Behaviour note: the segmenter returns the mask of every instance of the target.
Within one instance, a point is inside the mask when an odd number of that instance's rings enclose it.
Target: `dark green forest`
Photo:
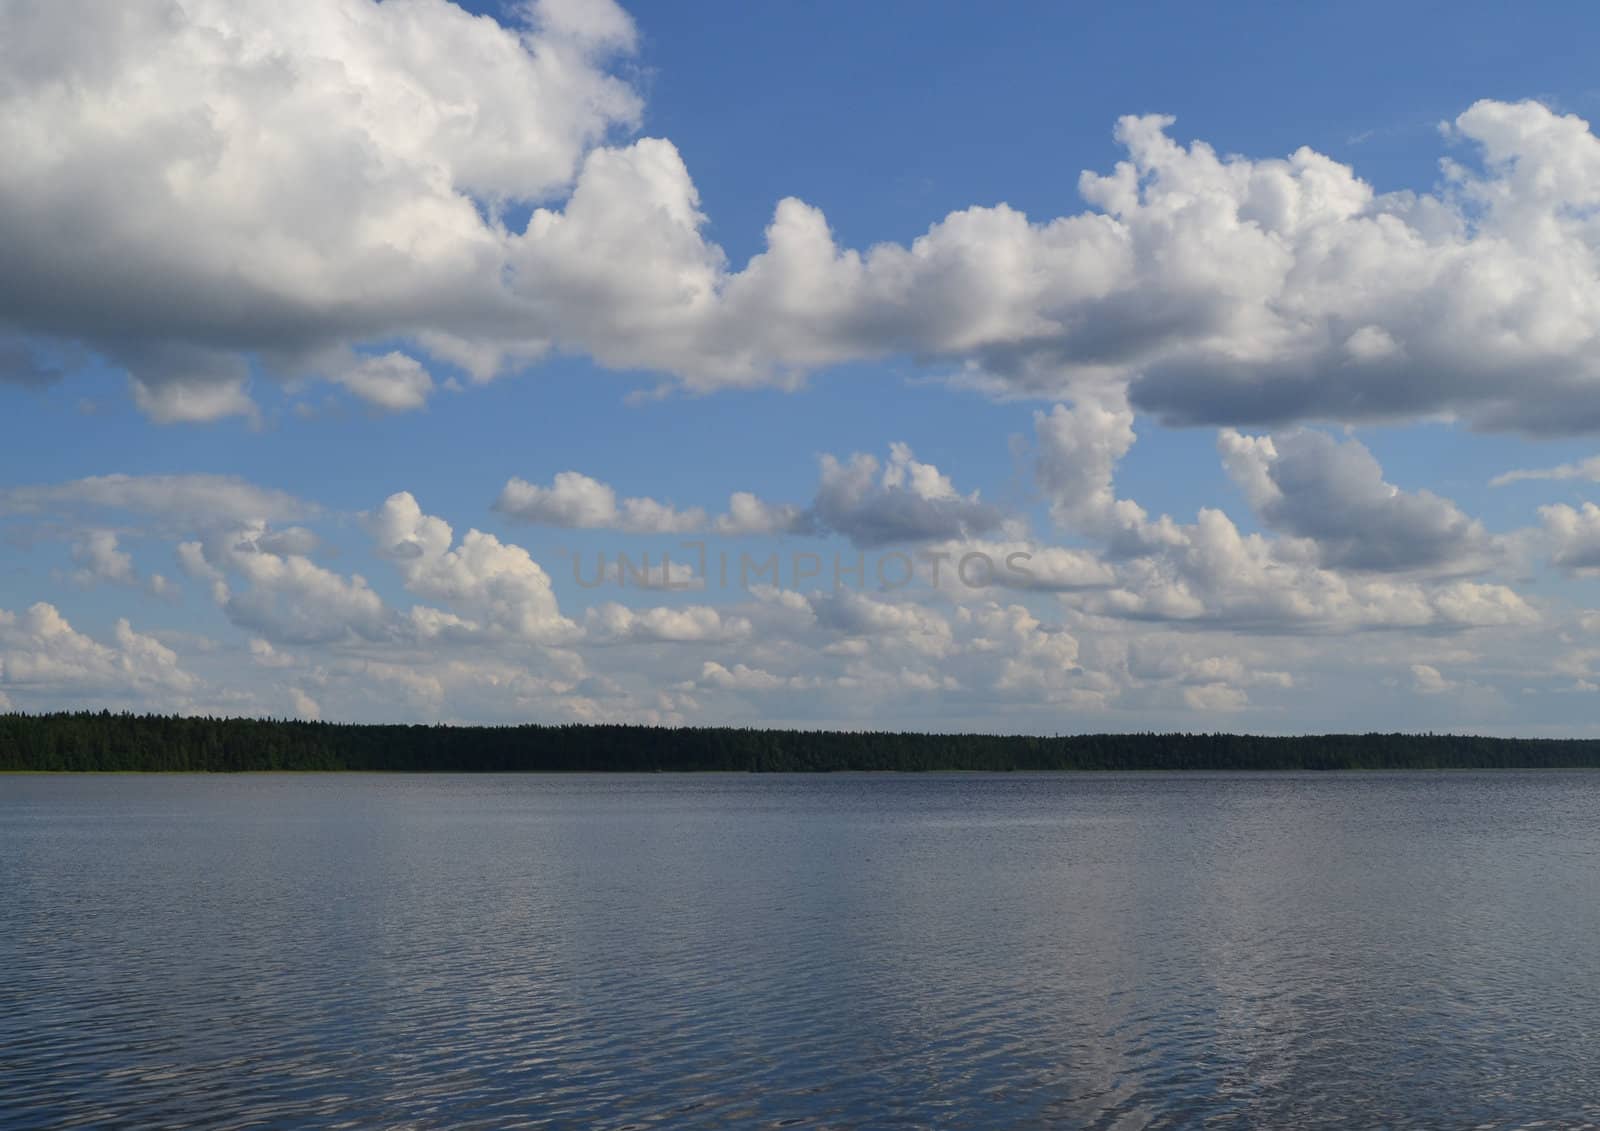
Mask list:
[[[1365,734],[1277,737],[1224,734],[1106,734],[1047,737],[988,735],[586,725],[474,727],[345,724],[286,720],[132,715],[104,713],[0,714],[0,771],[122,772],[359,771],[441,772],[712,771],[771,772],[872,771],[1183,770],[1294,770],[1600,767],[1600,740],[1512,739],[1447,735]]]

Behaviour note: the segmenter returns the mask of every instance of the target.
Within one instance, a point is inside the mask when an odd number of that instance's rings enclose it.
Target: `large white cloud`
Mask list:
[[[658,143],[595,156],[577,184],[574,215],[546,214],[575,247],[574,226],[590,224],[601,248],[608,237],[593,220],[602,202],[616,209],[629,240],[644,247],[642,273],[610,255],[585,265],[566,346],[588,350],[609,364],[665,369],[698,388],[779,380],[832,361],[900,353],[964,364],[963,378],[1003,392],[1057,393],[1128,387],[1135,405],[1180,423],[1395,419],[1454,412],[1482,426],[1561,431],[1592,427],[1598,419],[1587,395],[1600,354],[1593,317],[1600,302],[1594,256],[1593,188],[1583,172],[1600,164],[1600,145],[1584,121],[1536,105],[1480,102],[1457,118],[1454,133],[1482,159],[1476,168],[1453,164],[1436,192],[1378,195],[1348,167],[1306,149],[1282,159],[1221,158],[1201,142],[1185,148],[1169,138],[1167,117],[1127,118],[1117,128],[1129,158],[1108,175],[1084,174],[1079,188],[1096,211],[1038,224],[1004,206],[953,213],[908,247],[881,243],[863,254],[837,246],[820,212],[796,200],[779,204],[764,252],[734,274],[700,238],[697,198],[685,168]]]
[[[634,43],[632,23],[610,0],[538,2],[507,26],[438,1],[309,0],[291,7],[259,0],[134,0],[108,8],[90,0],[8,1],[0,81],[0,354],[9,373],[31,382],[83,366],[85,346],[131,371],[146,412],[175,421],[248,411],[251,372],[330,377],[381,408],[417,407],[433,385],[423,360],[446,360],[481,378],[554,347],[585,353],[609,366],[666,373],[694,389],[795,382],[813,369],[846,360],[906,354],[995,392],[1077,397],[1126,390],[1134,406],[1176,423],[1243,424],[1457,416],[1481,427],[1561,433],[1600,427],[1600,272],[1597,267],[1600,144],[1585,121],[1533,103],[1477,102],[1452,123],[1461,158],[1423,192],[1378,193],[1350,167],[1305,148],[1283,158],[1222,157],[1204,143],[1179,144],[1162,115],[1123,118],[1115,130],[1127,158],[1078,182],[1088,210],[1038,222],[1005,205],[954,211],[910,243],[841,248],[820,210],[793,198],[777,203],[762,252],[737,269],[707,236],[697,188],[677,149],[665,138],[615,145],[609,136],[640,121],[640,99],[609,66]],[[540,203],[525,224],[505,225],[508,202]]]
[[[608,0],[530,4],[527,26],[503,26],[442,1],[313,0],[288,6],[267,0],[131,0],[113,5],[77,0],[45,4],[6,0],[0,55],[0,146],[8,155],[0,181],[0,325],[10,328],[12,352],[51,359],[62,342],[84,341],[131,371],[145,410],[162,419],[200,419],[247,410],[245,353],[263,356],[285,371],[320,369],[319,354],[355,342],[434,330],[473,337],[475,326],[515,316],[499,280],[508,241],[495,216],[503,202],[546,199],[565,190],[583,153],[613,128],[637,121],[638,96],[602,68],[607,55],[632,48],[632,23]],[[415,399],[369,369],[351,378],[378,402]]]

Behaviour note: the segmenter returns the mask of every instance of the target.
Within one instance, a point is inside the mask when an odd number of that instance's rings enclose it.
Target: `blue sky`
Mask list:
[[[74,16],[72,2],[21,15],[1,51],[0,142],[19,156],[0,176],[0,400],[0,708],[100,707],[375,719],[714,722],[1028,730],[1413,728],[1589,734],[1598,720],[1600,510],[1591,511],[1600,299],[1600,147],[1588,125],[1600,96],[1579,53],[1600,20],[1585,6],[1135,6],[722,3],[622,8],[597,0],[505,5],[316,0],[293,22],[275,5],[186,0],[169,23],[156,3],[130,2],[117,25]],[[647,553],[691,561],[698,545],[783,565],[779,586],[583,587],[572,564]],[[933,556],[1029,554],[1044,582],[978,586],[934,583]],[[874,571],[906,560],[914,583],[885,590]],[[831,583],[864,554],[866,585]],[[796,555],[816,555],[820,576],[794,578]]]

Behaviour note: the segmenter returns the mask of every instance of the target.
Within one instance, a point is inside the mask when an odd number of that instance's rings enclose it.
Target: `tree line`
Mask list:
[[[1600,740],[1515,739],[1435,734],[1380,733],[1279,737],[1234,734],[1142,733],[1034,736],[599,725],[468,726],[347,724],[281,719],[191,717],[80,712],[0,715],[0,771],[113,772],[366,771],[435,772],[581,772],[722,771],[754,772],[1120,770],[1311,770],[1600,767]]]

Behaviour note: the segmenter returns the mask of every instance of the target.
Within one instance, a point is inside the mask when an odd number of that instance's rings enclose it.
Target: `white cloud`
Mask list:
[[[441,615],[437,610],[413,609],[413,620],[426,634],[506,636],[534,643],[558,643],[577,636],[577,626],[561,614],[548,574],[522,547],[501,542],[493,535],[472,529],[452,548],[453,530],[443,519],[424,514],[410,492],[394,493],[366,521],[380,554],[393,562],[409,591],[427,599],[445,602],[462,613]]]
[[[1573,282],[1596,277],[1588,218],[1597,194],[1587,174],[1600,167],[1600,145],[1584,121],[1529,103],[1482,102],[1457,117],[1454,134],[1482,154],[1481,169],[1453,165],[1440,193],[1377,195],[1348,168],[1305,149],[1282,161],[1222,160],[1205,146],[1179,147],[1165,135],[1165,119],[1125,119],[1119,132],[1131,155],[1110,177],[1085,176],[1083,193],[1117,219],[1135,251],[1129,285],[1166,324],[1124,350],[1135,402],[1169,421],[1235,423],[1316,418],[1360,420],[1456,413],[1484,427],[1563,431],[1591,428],[1598,420],[1579,390],[1600,356],[1593,319],[1600,288]]]
[[[181,708],[200,682],[180,665],[176,653],[153,637],[136,632],[125,618],[117,620],[110,643],[103,643],[73,628],[54,605],[40,601],[19,614],[0,609],[0,690],[25,707],[80,706],[87,703],[135,703],[142,707]]]
[[[742,616],[725,614],[712,606],[660,607],[635,610],[613,602],[605,602],[587,610],[587,626],[595,639],[604,642],[695,643],[734,641],[749,635],[752,623]]]
[[[1483,568],[1493,548],[1481,523],[1468,517],[1452,502],[1425,490],[1409,494],[1384,481],[1381,465],[1359,441],[1352,439],[1340,444],[1322,433],[1300,430],[1269,437],[1246,437],[1233,430],[1222,430],[1217,441],[1227,469],[1246,494],[1255,512],[1273,529],[1315,542],[1319,562],[1327,567],[1375,571],[1429,570],[1450,572]]]
[[[556,474],[548,487],[514,477],[505,484],[493,509],[519,520],[559,527],[614,530],[634,534],[714,533],[729,536],[765,534],[821,534],[833,531],[864,547],[955,538],[994,531],[1006,522],[1006,512],[981,502],[977,492],[962,496],[938,467],[917,461],[907,444],[894,443],[887,464],[861,452],[842,462],[830,455],[822,456],[819,486],[811,508],[768,502],[749,492],[733,492],[726,513],[711,518],[699,507],[684,509],[646,497],[619,499],[611,485],[573,470]]]
[[[1547,505],[1539,508],[1545,536],[1550,545],[1551,562],[1559,568],[1575,572],[1589,574],[1600,570],[1600,507],[1590,501],[1577,508],[1564,504]]]
[[[705,661],[702,666],[699,683],[722,690],[767,692],[794,687],[798,682],[792,677],[780,677],[762,669],[738,663],[729,668],[715,661]]]
[[[713,528],[717,533],[731,536],[812,532],[810,517],[804,509],[791,504],[770,503],[749,492],[737,491],[730,496],[728,511],[716,519]]]
[[[1533,623],[1538,613],[1514,591],[1501,584],[1454,581],[1436,584],[1349,575],[1302,561],[1262,535],[1242,533],[1222,511],[1203,507],[1193,525],[1178,527],[1180,542],[1119,566],[1119,587],[1104,594],[1081,595],[1082,607],[1109,615],[1158,620],[1227,625],[1239,631],[1346,631],[1390,627],[1459,628]]]
[[[214,577],[213,594],[232,622],[273,642],[300,644],[336,643],[359,639],[378,642],[392,637],[395,631],[393,613],[361,575],[342,576],[296,553],[277,554],[260,548],[253,538],[221,536],[201,547],[205,565]],[[183,551],[185,563],[198,577],[207,575],[190,551]],[[243,585],[224,579],[238,577]]]
[[[817,625],[827,631],[889,647],[905,647],[916,653],[936,657],[947,654],[953,646],[953,634],[949,621],[938,611],[912,602],[873,597],[846,589],[822,593],[807,598]]]
[[[1076,637],[1059,627],[1046,626],[1022,605],[992,606],[968,615],[979,634],[969,647],[995,655],[998,661],[992,685],[997,692],[1033,697],[1045,701],[1099,700],[1099,690],[1087,680],[1079,662],[1079,644]]]
[[[1590,387],[1600,364],[1600,291],[1594,211],[1600,199],[1600,144],[1586,122],[1535,103],[1477,102],[1455,118],[1451,137],[1462,153],[1435,191],[1379,194],[1350,167],[1305,148],[1282,158],[1221,157],[1207,145],[1175,142],[1170,117],[1124,117],[1115,128],[1126,159],[1077,183],[1088,210],[1038,222],[1005,205],[953,211],[909,244],[840,247],[820,210],[792,197],[777,202],[762,251],[739,268],[708,238],[696,185],[670,140],[613,141],[642,118],[639,98],[611,69],[635,41],[631,22],[610,0],[549,0],[516,9],[508,27],[440,2],[209,0],[128,0],[111,15],[87,0],[20,7],[0,48],[0,149],[0,345],[29,381],[87,365],[73,353],[98,352],[132,373],[139,404],[161,420],[199,420],[248,411],[251,373],[341,379],[382,408],[416,408],[428,392],[418,353],[464,367],[480,379],[555,348],[587,354],[606,366],[668,374],[691,389],[797,383],[813,368],[901,354],[1000,393],[1121,400],[1169,422],[1235,425],[1457,417],[1483,428],[1576,433],[1600,426]],[[520,232],[503,222],[521,202],[539,205]],[[404,347],[349,369],[350,355]]]
[[[249,640],[248,650],[253,662],[260,666],[270,668],[284,668],[293,666],[294,662],[293,657],[277,651],[267,640],[258,637],[254,637]]]
[[[259,522],[276,522],[314,515],[320,509],[283,491],[256,486],[236,477],[204,474],[158,475],[115,474],[78,479],[58,484],[0,487],[0,516],[46,517],[86,510],[122,510],[156,519],[171,529],[193,530],[216,525],[242,525]]]
[[[515,477],[506,483],[494,505],[495,510],[522,521],[560,527],[588,529],[611,529],[638,534],[691,533],[707,527],[706,513],[698,508],[683,511],[649,498],[625,498],[619,502],[612,486],[575,471],[565,471],[556,475],[551,486],[543,487]]]
[[[837,247],[820,212],[795,200],[779,203],[764,251],[738,273],[727,273],[719,250],[701,241],[697,195],[676,154],[659,142],[593,155],[565,215],[547,213],[525,242],[542,279],[558,277],[578,245],[641,246],[635,265],[604,255],[570,276],[569,348],[587,349],[609,365],[666,369],[696,388],[792,380],[798,372],[834,361],[900,353],[967,364],[964,377],[999,392],[1056,395],[1127,388],[1136,406],[1185,424],[1400,419],[1456,413],[1484,427],[1571,432],[1600,422],[1580,390],[1600,355],[1592,314],[1600,303],[1587,218],[1595,192],[1576,170],[1600,163],[1600,146],[1583,121],[1531,104],[1481,102],[1457,118],[1456,133],[1484,156],[1479,171],[1453,166],[1449,183],[1435,195],[1377,194],[1349,168],[1306,149],[1279,160],[1222,159],[1204,144],[1182,147],[1168,137],[1169,118],[1128,118],[1117,129],[1129,159],[1107,176],[1085,174],[1079,187],[1096,211],[1035,225],[1005,206],[954,213],[908,247],[880,243],[864,254]],[[597,217],[608,209],[621,235],[606,232]]]
[[[442,2],[381,4],[366,0],[308,0],[290,7],[267,0],[128,0],[111,11],[84,0],[12,8],[0,54],[0,147],[11,155],[0,178],[0,257],[14,286],[5,286],[5,322],[42,340],[78,337],[131,370],[142,407],[160,420],[200,420],[250,410],[242,354],[268,355],[287,373],[330,346],[425,329],[465,334],[486,319],[512,317],[500,280],[506,237],[492,217],[503,201],[544,199],[569,184],[580,156],[612,128],[635,123],[641,106],[632,91],[602,70],[605,57],[633,46],[632,23],[608,0],[528,4],[529,27],[503,27]]]
[[[176,556],[183,573],[192,579],[207,582],[211,587],[214,598],[219,604],[226,600],[227,590],[224,573],[207,559],[203,543],[196,541],[187,541],[179,544],[176,548]]]
[[[1123,399],[1114,396],[1107,398],[1085,397],[1070,408],[1059,403],[1049,412],[1034,412],[1034,422],[1038,448],[1034,480],[1049,503],[1051,518],[1061,528],[1104,540],[1115,555],[1135,554],[1174,543],[1181,538],[1167,517],[1151,522],[1142,506],[1131,500],[1118,498],[1112,485],[1116,466],[1135,443],[1134,414]]]
[[[1248,696],[1243,690],[1218,683],[1212,683],[1184,688],[1182,693],[1185,704],[1193,710],[1205,712],[1232,712],[1244,708],[1248,703]]]
[[[423,407],[434,390],[433,378],[417,359],[395,350],[382,356],[361,358],[333,374],[336,380],[369,405],[385,411],[407,411]]]
[[[1383,481],[1381,467],[1356,440],[1340,445],[1316,432],[1292,432],[1278,438],[1248,437],[1226,429],[1218,440],[1225,466],[1269,525],[1290,536],[1276,539],[1242,532],[1224,512],[1202,507],[1194,524],[1182,525],[1165,515],[1153,521],[1135,501],[1116,497],[1113,472],[1134,442],[1132,411],[1117,401],[1087,399],[1034,415],[1039,451],[1034,473],[1059,525],[1103,541],[1116,583],[1068,596],[1078,607],[1106,616],[1227,625],[1235,631],[1350,631],[1383,627],[1463,627],[1531,623],[1539,614],[1506,585],[1426,579],[1488,568],[1497,559],[1494,539],[1450,502],[1426,492],[1408,494]],[[1408,570],[1420,579],[1391,579],[1371,575]]]
[[[990,533],[1002,527],[1009,516],[1003,509],[982,502],[976,491],[964,496],[957,492],[949,478],[932,465],[917,461],[907,444],[894,443],[887,463],[882,465],[870,454],[857,453],[844,463],[829,455],[822,456],[821,477],[812,512],[820,526],[845,536],[855,545],[868,548],[897,544],[960,539]]]
[[[232,416],[242,416],[254,421],[260,419],[257,407],[247,390],[245,367],[238,359],[207,354],[192,356],[193,351],[182,349],[159,349],[126,354],[122,361],[132,373],[145,375],[133,379],[132,390],[137,408],[158,423],[205,423]]]
[[[309,720],[319,720],[322,716],[322,710],[320,704],[300,688],[290,687],[289,692],[293,714],[297,717]]]
[[[90,530],[78,539],[72,549],[72,558],[79,568],[74,574],[74,580],[81,585],[88,586],[102,581],[130,585],[139,582],[131,555],[120,549],[116,532],[107,530]]]
[[[1409,666],[1413,681],[1413,690],[1419,694],[1428,695],[1439,694],[1453,689],[1454,684],[1443,676],[1437,668],[1427,664],[1416,663]]]
[[[1541,469],[1516,469],[1501,474],[1490,480],[1490,487],[1498,487],[1522,481],[1552,480],[1556,481],[1581,480],[1600,482],[1600,455],[1580,461]]]

